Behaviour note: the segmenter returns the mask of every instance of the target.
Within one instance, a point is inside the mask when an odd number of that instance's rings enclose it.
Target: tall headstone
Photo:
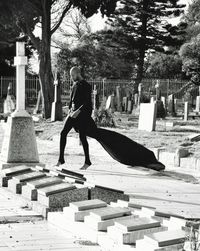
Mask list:
[[[58,75],[57,68],[55,73],[54,80],[54,102],[52,104],[51,115],[51,119],[52,123],[54,121],[61,121],[63,120],[62,107],[61,97],[60,88],[60,83],[59,79],[60,80]]]
[[[120,86],[117,86],[116,89],[116,93],[117,107],[117,111],[121,112],[122,111],[121,96],[121,91]]]
[[[24,42],[17,42],[16,47],[16,56],[14,59],[14,63],[16,67],[16,78],[17,82],[16,91],[16,109],[11,115],[8,119],[7,126],[5,130],[4,138],[0,157],[1,163],[1,169],[5,168],[23,163],[30,163],[34,165],[39,163],[39,159],[34,128],[33,119],[25,109],[25,67],[27,63],[27,58],[25,55],[25,47]]]
[[[142,87],[143,87],[142,83],[139,83],[138,88],[138,101],[137,105],[140,106],[141,99],[142,95]]]
[[[175,116],[176,116],[175,106],[174,101],[174,94],[172,94],[168,96],[168,111],[170,115]]]
[[[184,104],[184,121],[187,121],[188,120],[189,110],[189,104],[190,103],[186,102]]]
[[[158,79],[155,86],[156,92],[156,101],[160,100],[158,101],[160,101],[161,99],[161,95],[160,82]]]
[[[200,96],[197,96],[196,99],[196,107],[195,111],[199,113],[200,111]]]
[[[140,106],[139,122],[138,127],[139,130],[143,130],[151,132],[151,131],[155,131],[156,126],[156,122],[157,106],[156,102],[152,103],[141,103]]]

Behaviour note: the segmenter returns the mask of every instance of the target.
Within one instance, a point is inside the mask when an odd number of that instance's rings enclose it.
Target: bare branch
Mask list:
[[[68,4],[63,11],[61,15],[59,20],[58,21],[54,26],[51,31],[51,35],[58,29],[64,18],[66,14],[70,9],[72,5],[72,3],[68,3]]]

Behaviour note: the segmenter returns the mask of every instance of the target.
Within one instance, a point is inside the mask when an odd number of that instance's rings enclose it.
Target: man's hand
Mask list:
[[[70,114],[69,116],[72,118],[76,118],[80,113],[82,111],[79,110],[77,110],[71,113]]]

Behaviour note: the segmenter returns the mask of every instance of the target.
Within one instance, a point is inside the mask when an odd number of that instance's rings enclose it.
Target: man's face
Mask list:
[[[79,79],[79,75],[76,71],[72,71],[71,74],[71,78],[73,81],[77,81]]]

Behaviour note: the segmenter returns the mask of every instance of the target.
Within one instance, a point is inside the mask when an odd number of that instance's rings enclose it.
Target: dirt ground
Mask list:
[[[187,148],[191,154],[191,156],[200,157],[200,142],[191,142],[187,137],[193,134],[200,134],[200,119],[190,120],[186,122],[180,119],[176,118],[167,118],[163,120],[161,119],[157,120],[156,125],[156,131],[152,132],[141,131],[137,129],[138,123],[138,118],[131,115],[114,113],[114,117],[117,127],[115,128],[107,128],[107,129],[116,131],[125,135],[135,141],[149,148],[164,148],[170,152],[175,152],[177,148],[182,146]],[[59,135],[63,125],[63,122],[39,121],[41,122],[35,123],[36,132],[39,138],[45,140],[52,140],[53,136]],[[71,136],[78,136],[76,132],[72,130],[70,133]],[[168,122],[173,122],[175,126],[171,127],[167,126]]]

